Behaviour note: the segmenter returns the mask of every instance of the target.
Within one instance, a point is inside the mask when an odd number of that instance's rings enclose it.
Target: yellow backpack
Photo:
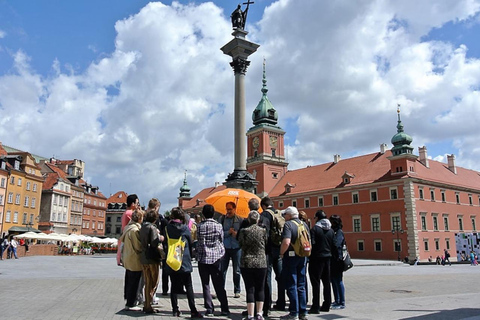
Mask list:
[[[168,234],[168,231],[167,234],[168,251],[166,261],[167,265],[174,271],[176,271],[180,270],[182,264],[184,251],[185,247],[185,241],[183,241],[181,237],[177,239],[171,239]]]

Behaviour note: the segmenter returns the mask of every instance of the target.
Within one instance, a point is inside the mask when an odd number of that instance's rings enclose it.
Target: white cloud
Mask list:
[[[52,62],[53,76],[38,75],[30,65],[29,53],[19,51],[13,56],[15,73],[0,75],[0,135],[5,143],[43,155],[85,160],[88,177],[106,194],[120,190],[139,194],[143,203],[153,196],[160,198],[165,210],[175,204],[184,170],[188,170],[188,183],[193,193],[224,179],[233,168],[233,73],[229,65],[230,59],[218,50],[232,38],[229,17],[212,3],[183,5],[175,2],[170,6],[159,3],[149,3],[140,12],[116,23],[115,51],[92,63],[86,70],[74,72],[57,60]],[[279,124],[285,129],[292,122],[299,128],[290,128],[288,154],[291,169],[331,161],[335,152],[345,157],[378,150],[379,143],[388,142],[396,131],[396,103],[402,104],[402,118],[406,132],[413,136],[415,146],[442,141],[450,144],[442,154],[430,154],[434,159],[442,159],[445,153],[458,153],[456,164],[478,169],[477,129],[479,109],[480,62],[477,57],[466,58],[467,47],[439,41],[422,41],[425,35],[449,22],[473,24],[479,8],[477,1],[445,1],[435,5],[413,1],[392,2],[296,1],[281,0],[269,6],[258,24],[250,22],[248,38],[262,45],[252,56],[246,79],[247,91],[247,127],[251,126],[250,116],[261,96],[262,58],[267,57],[268,95],[279,113]]]

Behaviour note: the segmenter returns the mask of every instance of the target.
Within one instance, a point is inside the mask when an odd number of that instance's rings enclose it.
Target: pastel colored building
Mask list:
[[[105,236],[111,238],[119,238],[122,233],[122,225],[121,218],[123,214],[127,209],[127,202],[126,204],[128,194],[123,191],[119,191],[109,197],[106,202],[107,204],[106,216],[105,229]]]
[[[84,201],[83,206],[82,229],[81,233],[85,235],[96,236],[105,236],[105,223],[107,206],[106,203],[107,198],[102,194],[97,186],[93,186],[84,181],[82,184],[84,188]]]

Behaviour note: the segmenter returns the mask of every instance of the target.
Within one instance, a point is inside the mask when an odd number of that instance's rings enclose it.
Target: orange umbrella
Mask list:
[[[205,202],[214,206],[215,210],[216,211],[222,214],[226,214],[226,202],[232,202],[236,204],[236,214],[243,218],[247,218],[250,211],[248,207],[248,201],[253,198],[255,198],[260,202],[260,198],[254,194],[241,189],[227,188],[226,189],[216,192],[212,194],[205,199]],[[258,211],[261,212],[261,207]]]

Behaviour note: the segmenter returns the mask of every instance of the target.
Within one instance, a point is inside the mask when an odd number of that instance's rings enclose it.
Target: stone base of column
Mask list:
[[[239,170],[235,169],[234,172],[230,173],[223,184],[227,186],[227,188],[232,188],[241,189],[253,193],[255,188],[258,184],[258,181],[256,181],[252,174],[245,170]]]

